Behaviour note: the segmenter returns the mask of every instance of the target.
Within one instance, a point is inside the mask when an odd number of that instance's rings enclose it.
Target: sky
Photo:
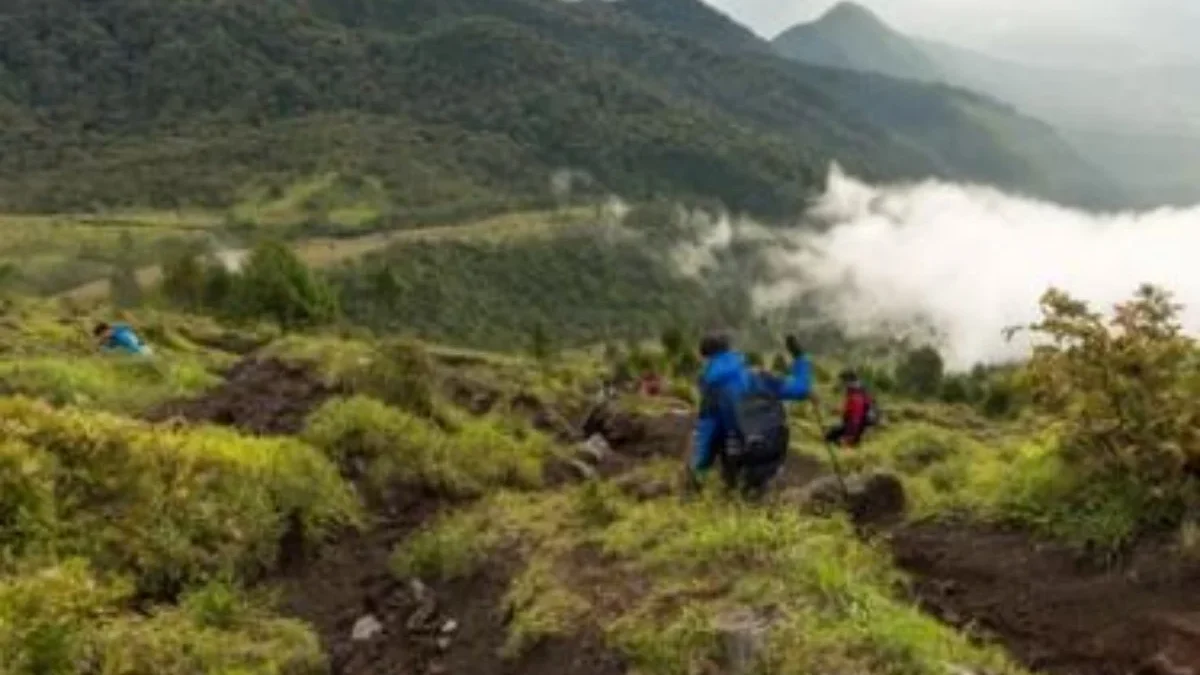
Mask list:
[[[1098,61],[1155,58],[1166,61],[1200,60],[1200,41],[1194,38],[1200,30],[1200,0],[859,0],[887,22],[903,32],[933,38],[1013,58],[1066,65]],[[768,38],[793,24],[814,19],[835,4],[836,0],[705,0]]]

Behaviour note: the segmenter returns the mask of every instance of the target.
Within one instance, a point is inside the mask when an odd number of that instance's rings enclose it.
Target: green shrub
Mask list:
[[[1042,297],[1042,320],[1030,328],[1043,341],[1036,349],[1024,376],[1036,405],[1060,419],[1057,452],[1061,453],[1064,469],[1077,487],[1118,486],[1108,492],[1140,504],[1156,521],[1161,514],[1182,513],[1186,507],[1200,506],[1200,491],[1193,476],[1200,463],[1200,356],[1193,341],[1182,333],[1177,317],[1179,309],[1166,292],[1146,285],[1131,301],[1118,305],[1110,321],[1060,291],[1050,290]]]
[[[317,637],[302,624],[273,617],[231,589],[206,589],[185,597],[181,608],[155,608],[145,614],[132,611],[133,586],[127,583],[95,576],[83,560],[73,559],[63,564],[0,579],[0,672],[15,675],[67,675],[80,672],[111,673],[115,675],[198,675],[202,673],[239,673],[259,675],[316,675],[326,670]],[[210,612],[197,612],[198,596],[208,596],[221,595],[223,608],[217,623]]]
[[[944,364],[941,356],[936,349],[927,346],[909,351],[904,357],[897,369],[895,374],[897,385],[902,392],[925,398],[936,396],[941,389],[944,372]]]
[[[532,486],[540,484],[542,463],[550,451],[549,440],[531,431],[522,439],[504,429],[500,421],[490,418],[466,419],[454,431],[446,431],[430,421],[373,399],[358,397],[330,401],[310,418],[304,437],[343,466],[358,464],[366,466],[375,486],[380,487],[392,482],[424,486],[455,494],[478,494],[490,485],[510,484]]]
[[[286,244],[276,241],[264,241],[252,250],[242,269],[233,275],[228,304],[224,309],[237,317],[253,319],[271,319],[285,327],[311,326],[331,322],[338,314],[337,296],[331,286],[304,264]]]
[[[17,533],[27,547],[34,541],[61,554],[86,556],[100,569],[129,573],[144,593],[168,593],[192,581],[224,575],[234,578],[273,566],[290,514],[299,514],[308,539],[317,539],[333,527],[356,519],[356,502],[330,462],[313,449],[293,440],[247,438],[222,428],[172,430],[98,413],[55,409],[27,399],[0,399],[0,435],[9,439],[7,463],[29,468],[13,482],[33,496],[28,503],[38,508],[39,484],[49,482],[54,494],[54,527],[46,531],[28,530]],[[32,516],[26,519],[29,529],[43,522]]]

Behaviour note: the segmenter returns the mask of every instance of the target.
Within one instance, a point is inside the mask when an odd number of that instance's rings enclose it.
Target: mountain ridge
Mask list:
[[[1200,177],[1200,166],[1186,143],[1170,149],[1158,140],[1164,133],[1190,138],[1190,143],[1200,144],[1200,86],[1200,69],[1194,78],[1187,77],[1187,69],[1156,68],[1115,72],[1105,69],[1053,68],[1031,65],[944,42],[908,36],[893,29],[863,5],[842,3],[818,20],[790,27],[772,42],[778,53],[797,62],[887,75],[916,82],[939,83],[969,89],[1004,102],[1024,114],[1050,123],[1077,154],[1094,167],[1101,167],[1121,189],[1131,206],[1150,207],[1165,203],[1187,205],[1200,198],[1200,187],[1186,187]],[[829,16],[842,17],[840,21],[830,21]]]
[[[8,152],[0,160],[0,207],[12,210],[71,210],[136,206],[227,205],[255,182],[273,189],[324,171],[379,178],[396,197],[398,217],[456,202],[527,205],[552,199],[547,177],[563,166],[585,171],[595,179],[593,187],[636,199],[664,196],[716,199],[737,210],[771,218],[792,217],[821,186],[832,160],[871,180],[933,176],[977,180],[1073,202],[1107,197],[1104,186],[1065,189],[1046,176],[1089,173],[1046,129],[951,89],[899,83],[874,76],[801,66],[762,49],[747,30],[695,0],[633,0],[574,3],[540,0],[341,0],[103,1],[17,0],[0,11],[0,113],[11,120],[0,132]],[[1011,143],[976,115],[979,105],[1029,142]],[[1031,156],[1021,145],[1059,148]],[[453,201],[451,185],[471,196]]]

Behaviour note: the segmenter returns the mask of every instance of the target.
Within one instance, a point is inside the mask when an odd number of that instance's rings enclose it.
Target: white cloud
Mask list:
[[[979,361],[999,361],[1019,355],[1022,346],[1005,342],[1004,328],[1037,320],[1039,296],[1053,284],[1105,310],[1130,297],[1140,284],[1153,283],[1167,287],[1185,307],[1185,326],[1200,334],[1200,271],[1192,253],[1200,249],[1200,207],[1133,213],[1096,215],[1047,203],[1011,196],[991,188],[929,181],[912,185],[870,186],[834,171],[830,176],[828,191],[808,216],[832,226],[824,234],[797,234],[795,250],[779,253],[778,267],[786,274],[780,286],[760,290],[758,300],[765,303],[817,287],[834,292],[833,310],[847,328],[867,330],[915,319],[929,319],[945,338],[948,363],[963,368]]]

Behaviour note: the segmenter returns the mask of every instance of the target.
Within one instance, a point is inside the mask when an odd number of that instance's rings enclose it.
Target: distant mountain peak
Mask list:
[[[886,23],[866,6],[849,0],[837,4],[831,8],[819,19],[817,23],[824,22],[848,23],[875,28],[888,28]]]
[[[836,4],[821,17],[813,22],[795,26],[778,35],[773,42],[777,52],[791,59],[811,64],[880,73],[894,77],[927,81],[940,79],[936,65],[919,47],[902,34],[893,29],[867,7],[851,1]]]

